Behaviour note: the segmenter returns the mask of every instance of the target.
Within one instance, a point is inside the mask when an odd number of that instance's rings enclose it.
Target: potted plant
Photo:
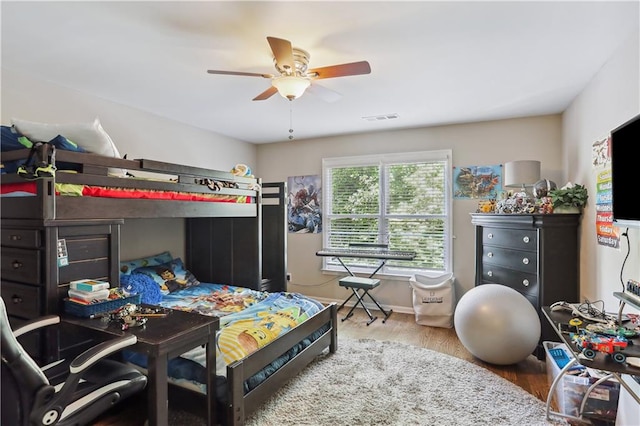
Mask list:
[[[554,213],[580,213],[581,209],[586,205],[588,198],[588,193],[586,187],[582,185],[569,182],[561,188],[549,191],[549,195],[551,198]]]

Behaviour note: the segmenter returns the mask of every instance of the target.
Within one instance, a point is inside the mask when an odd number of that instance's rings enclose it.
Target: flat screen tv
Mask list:
[[[639,206],[640,182],[638,169],[640,168],[640,157],[637,152],[640,147],[640,115],[638,115],[611,131],[611,167],[612,189],[612,207],[614,224],[621,227],[640,227],[640,210]]]

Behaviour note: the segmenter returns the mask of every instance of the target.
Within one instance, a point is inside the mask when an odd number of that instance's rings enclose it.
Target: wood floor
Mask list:
[[[520,363],[509,366],[497,366],[486,363],[473,357],[458,340],[454,329],[427,327],[416,324],[413,315],[394,312],[384,324],[380,318],[367,327],[368,318],[363,309],[356,309],[353,316],[344,322],[338,320],[338,335],[354,339],[365,338],[380,340],[396,341],[436,351],[463,359],[483,367],[514,383],[541,400],[546,401],[549,385],[547,380],[545,363],[540,361],[532,355]],[[108,414],[101,417],[94,425],[103,426],[135,426],[144,424],[145,414],[145,401],[144,395],[133,398],[112,410]],[[341,311],[338,314],[341,319],[345,312]]]

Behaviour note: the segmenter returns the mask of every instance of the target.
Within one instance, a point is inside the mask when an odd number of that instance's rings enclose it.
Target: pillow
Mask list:
[[[120,276],[128,275],[132,273],[135,269],[142,267],[159,265],[165,263],[172,261],[173,259],[169,251],[165,251],[151,256],[127,261],[120,262]]]
[[[160,288],[161,294],[167,294],[188,287],[199,285],[200,283],[192,273],[185,269],[181,259],[177,258],[169,262],[154,266],[150,266],[138,268],[133,271],[134,274],[145,274],[153,278]]]
[[[89,152],[115,158],[121,158],[119,151],[110,137],[102,127],[98,118],[91,123],[57,124],[50,124],[30,121],[13,118],[12,123],[18,132],[24,135],[33,141],[49,141],[59,135],[61,135],[73,141]],[[124,176],[127,172],[120,169],[109,169],[110,173],[115,175]]]

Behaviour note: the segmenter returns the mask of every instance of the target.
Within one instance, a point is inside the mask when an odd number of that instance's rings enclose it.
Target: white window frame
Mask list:
[[[383,170],[385,165],[389,164],[410,163],[422,163],[432,161],[446,161],[445,178],[445,212],[442,216],[445,228],[444,237],[444,270],[423,269],[419,268],[411,269],[406,268],[402,271],[394,270],[385,266],[375,275],[387,278],[403,279],[417,273],[426,273],[439,274],[452,272],[452,245],[453,241],[452,218],[453,213],[452,206],[452,150],[436,150],[434,151],[427,151],[372,155],[326,158],[322,159],[322,171],[323,175],[322,192],[323,216],[323,248],[329,248],[330,219],[332,216],[329,211],[331,199],[330,169],[340,167],[379,166]],[[324,272],[346,273],[345,268],[328,257],[322,257],[322,268]],[[380,202],[383,203],[379,216],[382,222],[386,215],[384,204],[387,196],[386,185],[386,174],[384,170],[381,174],[380,191]],[[368,275],[375,270],[376,266],[368,267],[360,267],[348,264],[350,270],[355,273]]]

